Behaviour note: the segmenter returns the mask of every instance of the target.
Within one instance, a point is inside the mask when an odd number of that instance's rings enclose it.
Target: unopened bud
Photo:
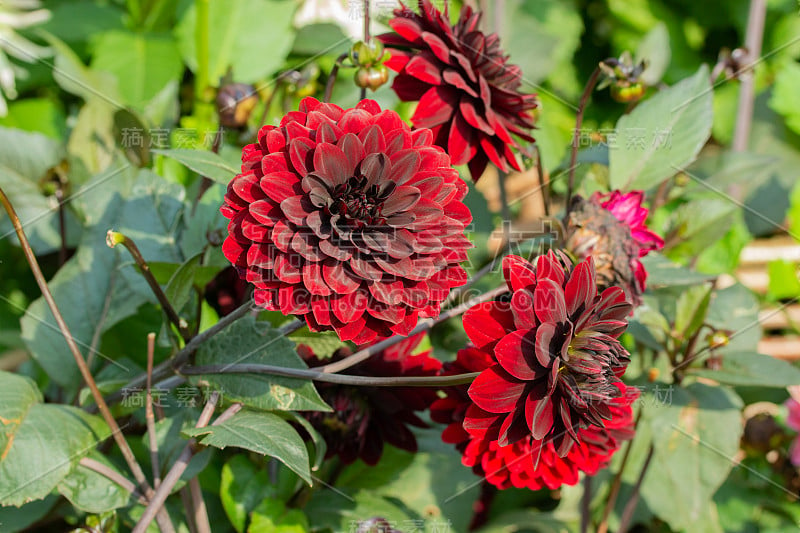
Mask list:
[[[237,129],[245,127],[252,112],[259,100],[257,90],[252,85],[239,83],[232,83],[222,87],[218,93],[216,99],[216,104],[220,123],[223,127]]]
[[[356,73],[354,78],[356,86],[363,88],[368,88],[374,91],[387,82],[389,78],[389,73],[387,68],[383,65],[378,65],[367,68],[359,68]]]

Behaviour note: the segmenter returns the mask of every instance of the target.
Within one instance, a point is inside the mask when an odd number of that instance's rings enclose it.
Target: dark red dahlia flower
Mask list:
[[[536,490],[546,487],[552,490],[564,485],[575,485],[579,480],[579,471],[591,476],[606,467],[623,442],[632,438],[634,433],[634,422],[631,404],[638,396],[638,389],[630,388],[619,382],[620,396],[609,403],[610,418],[603,427],[591,426],[577,430],[578,441],[563,457],[559,454],[553,440],[539,441],[527,438],[504,447],[497,442],[471,438],[464,449],[462,461],[465,466],[471,466],[476,473],[498,488],[505,489],[512,487]]]
[[[631,304],[639,305],[645,288],[647,272],[639,259],[651,251],[663,248],[664,240],[645,225],[648,210],[642,206],[644,195],[642,191],[634,191],[626,194],[616,191],[606,194],[595,193],[587,200],[577,197],[573,200],[566,226],[566,248],[579,259],[593,256],[598,276],[597,282],[600,288],[615,286],[623,287]]]
[[[445,388],[445,397],[437,399],[430,407],[430,416],[433,421],[447,425],[442,435],[442,440],[447,443],[456,444],[462,452],[470,435],[462,428],[467,408],[473,403],[469,397],[467,384]],[[492,366],[496,361],[490,353],[473,347],[469,347],[458,351],[455,361],[444,363],[441,375],[454,375],[475,372],[480,372]]]
[[[447,14],[436,9],[429,0],[423,0],[419,14],[404,6],[395,11],[395,17],[388,23],[396,32],[378,37],[391,50],[391,59],[385,64],[399,73],[392,84],[401,101],[420,101],[411,120],[416,127],[431,128],[437,145],[445,148],[455,165],[468,163],[473,180],[480,178],[488,162],[492,162],[504,171],[522,170],[512,148],[519,148],[517,137],[529,142],[534,141],[528,132],[535,126],[530,111],[536,107],[536,95],[520,93],[521,71],[518,66],[508,64],[496,34],[485,35],[477,29],[481,16],[466,5],[462,10],[458,22],[451,27]]]
[[[611,417],[610,404],[620,393],[617,384],[629,361],[629,354],[617,340],[627,326],[626,318],[631,308],[620,288],[612,287],[598,294],[592,260],[583,261],[573,269],[570,261],[563,253],[550,251],[538,259],[536,267],[518,256],[507,256],[503,263],[504,275],[512,294],[508,302],[494,301],[477,305],[465,313],[463,320],[465,331],[476,348],[493,354],[497,362],[480,374],[469,388],[469,395],[474,403],[467,411],[463,427],[472,437],[489,441],[497,440],[499,446],[504,447],[529,437],[535,440],[552,440],[559,455],[564,456],[578,439],[578,431],[592,425],[602,427]]]
[[[355,109],[344,109],[306,97],[298,110],[287,114],[278,126],[263,126],[257,143],[244,147],[242,171],[229,185],[221,211],[230,221],[222,252],[255,287],[254,301],[265,308],[303,317],[313,331],[334,329],[342,340],[353,340],[357,345],[394,334],[407,335],[420,318],[435,316],[451,288],[466,283],[466,273],[458,264],[466,259],[470,244],[463,233],[472,216],[461,200],[468,190],[442,149],[432,144],[433,134],[425,128],[412,132],[393,110],[382,111],[374,100],[362,100]]]
[[[407,426],[428,427],[415,413],[426,410],[437,398],[436,390],[417,387],[358,387],[319,383],[317,388],[321,396],[332,408],[334,412],[308,412],[302,413],[322,435],[328,445],[326,459],[338,455],[343,463],[349,464],[360,458],[369,465],[376,465],[382,454],[384,442],[414,453],[417,449],[417,441]],[[421,334],[404,340],[374,355],[349,370],[349,374],[369,376],[436,376],[441,368],[441,362],[430,356],[431,351],[427,350],[411,355],[425,336]],[[351,354],[348,349],[338,349],[331,358],[319,358],[307,347],[303,346],[297,351],[311,368],[342,359]]]

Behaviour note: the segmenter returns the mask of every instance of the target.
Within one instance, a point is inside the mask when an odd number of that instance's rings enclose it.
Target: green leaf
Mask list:
[[[21,531],[45,517],[60,500],[58,494],[51,494],[41,500],[37,500],[26,504],[20,507],[8,506],[0,506],[0,533],[15,533]]]
[[[800,294],[800,278],[798,275],[798,267],[795,263],[780,259],[768,262],[768,272],[769,278],[768,291],[768,295],[772,300],[792,299],[797,298]]]
[[[347,343],[340,340],[338,336],[334,331],[316,332],[311,332],[304,328],[297,332],[291,334],[289,338],[297,345],[303,344],[311,348],[315,355],[323,358],[332,355],[338,349],[347,346]]]
[[[518,532],[555,533],[562,533],[570,530],[567,524],[548,513],[532,510],[517,510],[505,513],[493,519],[486,525],[478,530],[478,533],[503,533]]]
[[[660,82],[669,65],[671,58],[671,54],[669,36],[666,25],[661,21],[644,36],[637,49],[634,61],[637,64],[644,59],[648,63],[640,78],[647,86],[654,87]]]
[[[787,126],[796,132],[800,134],[800,102],[797,97],[798,87],[800,87],[800,64],[793,62],[786,62],[777,72],[772,95],[769,101],[770,107],[785,118]]]
[[[674,330],[677,337],[684,340],[688,340],[703,325],[709,306],[712,290],[711,285],[703,285],[694,287],[682,292],[678,299],[676,309],[676,316]]]
[[[648,288],[653,289],[667,287],[697,285],[704,282],[713,280],[714,276],[694,271],[671,261],[660,254],[652,252],[640,259],[648,273],[647,284]]]
[[[134,314],[142,303],[155,301],[150,288],[135,268],[126,250],[107,248],[104,235],[111,227],[134,238],[144,258],[156,261],[179,261],[174,245],[176,225],[182,204],[183,189],[145,170],[135,172],[129,168],[100,175],[85,185],[76,195],[74,206],[85,213],[89,227],[85,230],[81,245],[75,255],[58,271],[49,284],[52,293],[74,338],[85,357],[89,357],[89,347],[95,346],[100,334],[115,324]],[[35,359],[55,382],[74,391],[82,382],[72,355],[44,299],[40,298],[32,302],[21,322],[22,338]],[[94,356],[107,358],[100,352]]]
[[[202,150],[180,149],[156,149],[152,152],[159,154],[175,159],[197,173],[224,185],[226,185],[239,173],[235,168],[231,166],[220,156],[210,151]]]
[[[181,58],[173,38],[169,34],[137,33],[125,31],[110,31],[100,35],[94,43],[94,56],[90,67],[94,70],[108,72],[117,77],[120,94],[125,103],[136,108],[141,108],[171,81],[180,77],[182,70]]]
[[[721,359],[721,368],[717,370],[702,368],[690,368],[689,373],[696,376],[706,377],[722,383],[738,386],[754,386],[784,388],[789,386],[800,385],[800,369],[785,361],[763,354],[752,352],[735,351],[726,353]]]
[[[737,283],[731,286],[713,293],[707,319],[708,324],[717,329],[733,331],[727,346],[717,350],[724,354],[737,351],[756,351],[762,332],[758,318],[760,306],[757,298],[749,289]]]
[[[641,189],[647,190],[673,175],[680,169],[692,162],[710,135],[712,123],[712,92],[709,80],[708,69],[704,64],[695,75],[659,92],[636,107],[630,114],[622,116],[616,124],[617,139],[610,148],[609,158],[611,188],[624,190]]]
[[[278,459],[311,485],[312,483],[309,467],[309,457],[304,443],[297,432],[289,423],[272,413],[248,411],[241,411],[222,424],[200,428],[189,428],[184,430],[184,434],[198,438],[199,442],[207,446],[212,446],[223,449],[229,446],[242,448]]]
[[[45,498],[68,475],[82,457],[108,436],[108,430],[101,419],[70,406],[63,405],[43,404],[41,395],[31,379],[4,372],[0,372],[0,460],[0,505],[10,505],[19,506],[30,501]]]
[[[45,98],[29,98],[10,103],[7,117],[0,117],[0,125],[11,128],[16,128],[27,131],[41,133],[52,139],[61,140],[64,136],[67,128],[63,105],[55,99]]]
[[[176,310],[181,310],[191,299],[194,293],[195,287],[202,289],[221,271],[220,267],[201,265],[200,263],[202,259],[202,254],[197,254],[178,266],[169,278],[165,290],[165,294]]]
[[[58,491],[77,508],[85,512],[98,514],[113,510],[127,505],[130,499],[130,493],[106,477],[80,464],[58,484]],[[93,459],[103,464],[112,470],[124,476],[103,454],[93,450],[89,455]]]
[[[272,499],[263,501],[252,514],[252,521],[248,529],[248,533],[307,533],[309,527],[308,520],[304,514],[300,509],[287,509],[285,504],[279,500]]]
[[[693,530],[693,525],[703,518],[715,492],[727,477],[734,465],[734,457],[739,449],[739,441],[743,426],[740,412],[741,400],[729,388],[695,383],[687,387],[663,386],[661,391],[669,390],[669,397],[645,406],[643,422],[635,440],[647,439],[649,432],[654,448],[654,454],[641,491],[642,498],[652,512],[668,523],[673,530]],[[626,469],[623,481],[633,483],[641,468],[633,459]],[[622,493],[619,498],[624,502],[626,497]]]
[[[222,467],[220,486],[220,498],[225,512],[236,531],[240,533],[244,532],[247,524],[248,515],[256,508],[261,501],[275,494],[275,489],[270,482],[266,468],[257,468],[245,455],[235,455]]]
[[[209,51],[209,80],[204,81],[213,86],[218,86],[220,78],[232,67],[234,79],[240,82],[253,83],[274,72],[280,68],[292,46],[293,40],[292,18],[297,6],[296,2],[276,0],[229,0],[225,2],[210,2],[208,35]],[[175,30],[180,50],[186,64],[197,74],[196,29],[196,10],[193,3],[185,12]],[[264,21],[269,21],[269,29],[265,32]]]
[[[268,364],[291,368],[307,368],[295,351],[294,344],[268,324],[257,322],[250,316],[237,321],[207,342],[197,351],[196,365],[264,364]],[[220,374],[194,377],[194,381],[207,381],[213,389],[223,391],[226,401],[238,401],[255,408],[267,410],[273,409],[288,410],[331,410],[318,394],[311,381],[260,374]]]

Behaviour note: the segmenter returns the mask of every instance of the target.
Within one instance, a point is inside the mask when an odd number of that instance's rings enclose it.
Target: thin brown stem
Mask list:
[[[98,388],[86,362],[77,345],[50,291],[33,251],[30,246],[19,219],[10,201],[2,189],[0,187],[0,199],[15,229],[23,251],[38,285],[47,304],[51,311],[83,378],[90,390],[105,421],[111,430],[113,436],[120,448],[126,461],[140,488],[148,487],[147,481],[142,471],[110,410]]]
[[[745,44],[749,64],[746,70],[739,74],[740,88],[734,133],[732,145],[733,150],[739,152],[747,149],[754,108],[755,86],[753,67],[761,53],[767,4],[767,0],[751,0],[745,38]]]
[[[501,202],[501,213],[502,219],[503,239],[507,246],[510,244],[511,236],[511,223],[512,223],[507,190],[507,174],[501,169],[497,167],[498,177],[498,182],[499,194]]]
[[[536,166],[539,188],[540,188],[543,205],[543,212],[546,218],[550,216],[550,201],[549,180],[545,175],[542,162],[541,151],[537,143],[533,146],[536,152]]]
[[[211,528],[206,506],[198,479],[195,477],[188,482],[188,487],[190,495],[191,507],[191,514],[197,533],[211,533]]]
[[[507,286],[501,286],[480,296],[474,298],[458,306],[441,313],[438,317],[422,320],[417,325],[407,336],[396,335],[375,344],[357,352],[339,361],[318,367],[319,372],[336,373],[351,367],[367,359],[371,356],[407,338],[428,330],[437,324],[464,313],[471,307],[479,303],[491,300],[508,291]]]
[[[620,520],[620,524],[618,529],[618,533],[625,533],[629,526],[638,503],[641,486],[650,464],[654,453],[654,445],[651,443],[645,460],[636,482],[633,488],[633,491],[624,509]]]
[[[336,60],[332,68],[327,80],[323,98],[323,102],[330,102],[332,95],[333,90],[339,70],[342,65],[344,60],[349,56],[349,53],[342,53]]]
[[[175,369],[185,364],[200,345],[219,333],[237,320],[247,315],[252,308],[252,302],[248,301],[229,314],[220,319],[217,323],[190,340],[186,346],[169,359],[161,363],[154,368],[152,378],[154,382],[159,382],[173,374]],[[122,399],[127,391],[141,389],[146,383],[146,375],[143,374],[132,380],[119,390],[111,394],[108,399],[108,403],[114,403]]]
[[[597,533],[607,533],[608,529],[608,518],[615,505],[622,482],[622,476],[631,452],[633,442],[631,439],[627,444],[620,466],[614,477],[606,504],[604,508],[600,523],[597,529]],[[640,409],[634,424],[634,431],[637,428],[643,412]]]
[[[58,217],[60,241],[59,254],[59,266],[62,266],[67,260],[66,225],[65,217],[63,184],[59,180],[55,192],[55,196],[58,203]]]
[[[153,478],[153,486],[157,490],[161,482],[160,475],[160,469],[156,431],[155,424],[155,417],[153,408],[152,385],[152,380],[153,364],[155,345],[155,333],[149,333],[147,337],[147,372],[146,395],[145,416],[148,436],[148,440]]]
[[[574,190],[574,183],[580,132],[584,116],[585,110],[592,93],[598,82],[602,71],[599,66],[594,70],[587,83],[581,96],[576,117],[576,123],[572,141],[568,179],[567,193],[565,201],[565,205],[566,213],[565,218],[569,215],[569,211]]]
[[[581,500],[580,508],[581,510],[580,533],[587,533],[591,519],[591,511],[590,507],[592,495],[592,477],[587,475],[583,480],[584,489]]]
[[[245,374],[264,374],[352,386],[393,387],[399,386],[412,387],[441,387],[459,385],[470,383],[481,373],[477,372],[445,376],[384,377],[349,375],[323,372],[313,369],[288,368],[273,365],[245,363],[241,364],[188,366],[178,370],[183,375]]]
[[[370,0],[363,0],[363,9],[364,11],[363,16],[364,20],[363,21],[364,43],[369,45],[371,39],[370,30],[370,22],[371,18],[370,13]],[[360,100],[364,100],[366,97],[366,87],[362,87],[360,90]]]
[[[134,528],[132,533],[144,533],[158,512],[163,506],[175,485],[179,480],[181,476],[186,469],[193,455],[193,446],[196,441],[192,438],[184,448],[178,458],[165,477],[161,485],[156,491],[146,509]],[[219,394],[216,390],[210,397],[199,417],[195,427],[200,428],[207,426],[213,414],[219,399]]]
[[[134,483],[103,463],[87,457],[83,457],[79,462],[80,465],[97,473],[105,477],[115,483],[128,492],[139,504],[146,505],[147,501],[137,489]]]
[[[130,253],[134,260],[138,265],[141,272],[171,323],[178,329],[185,341],[187,341],[191,338],[186,321],[180,318],[152,273],[146,261],[134,241],[123,234],[109,230],[107,234],[107,243],[109,247],[113,248],[118,244],[122,244]]]

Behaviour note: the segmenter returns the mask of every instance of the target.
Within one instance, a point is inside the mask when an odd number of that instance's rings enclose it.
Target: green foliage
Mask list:
[[[272,413],[249,411],[241,411],[229,419],[219,424],[202,428],[189,428],[182,430],[185,435],[196,437],[202,444],[223,449],[230,446],[242,448],[278,459],[311,485],[312,480],[309,468],[309,458],[305,445],[295,429],[287,422]]]
[[[196,361],[198,365],[267,364],[292,368],[307,368],[296,353],[293,343],[268,324],[257,322],[249,316],[236,322],[222,333],[211,339],[199,349]],[[242,402],[246,405],[260,409],[301,410],[331,410],[318,395],[311,381],[260,374],[217,374],[197,377],[196,381],[206,381],[216,390],[223,391],[225,400]]]
[[[699,368],[690,370],[692,375],[706,377],[718,382],[738,386],[754,386],[783,388],[800,384],[800,369],[785,361],[767,355],[751,352],[727,352],[721,360],[721,368],[712,370]]]
[[[616,142],[610,147],[609,159],[611,188],[624,190],[649,189],[676,173],[693,161],[707,140],[711,131],[712,109],[712,93],[708,78],[708,69],[704,66],[699,69],[696,74],[658,93],[619,119],[616,126],[617,134]]]
[[[3,426],[3,431],[0,435],[0,504],[17,506],[44,498],[64,480],[76,466],[79,460],[109,435],[108,428],[99,417],[91,416],[72,406],[43,404],[41,394],[33,381],[7,372],[0,372],[0,422]],[[72,479],[66,486],[73,484]]]
[[[200,150],[176,149],[170,150],[153,150],[154,153],[161,154],[173,158],[199,174],[226,186],[230,181],[238,172],[235,168],[231,167],[223,158],[212,152]]]

